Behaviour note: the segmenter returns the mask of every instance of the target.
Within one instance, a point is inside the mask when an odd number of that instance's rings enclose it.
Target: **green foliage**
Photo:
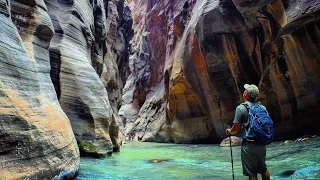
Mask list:
[[[88,140],[82,140],[79,145],[80,150],[87,153],[97,153],[97,147],[93,144],[94,143]]]

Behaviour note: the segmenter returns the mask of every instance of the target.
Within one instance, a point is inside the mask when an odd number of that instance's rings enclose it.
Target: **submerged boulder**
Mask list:
[[[172,159],[150,159],[146,161],[149,163],[160,163],[169,161]]]
[[[294,174],[295,172],[295,170],[287,170],[278,175],[281,177],[286,178]]]

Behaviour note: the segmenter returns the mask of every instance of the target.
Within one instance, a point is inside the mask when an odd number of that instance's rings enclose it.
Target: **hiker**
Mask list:
[[[270,174],[268,170],[265,162],[266,156],[266,145],[264,144],[258,143],[254,140],[247,138],[246,128],[249,126],[248,115],[249,117],[249,108],[258,105],[266,111],[266,108],[258,102],[256,100],[259,94],[259,90],[257,86],[253,84],[249,85],[248,83],[244,85],[245,90],[243,96],[245,103],[240,104],[236,109],[233,125],[231,128],[226,129],[226,133],[229,135],[233,135],[237,133],[241,130],[241,135],[242,139],[241,146],[241,158],[243,170],[243,175],[249,177],[249,180],[257,180],[257,174],[261,174],[263,180],[270,180]]]

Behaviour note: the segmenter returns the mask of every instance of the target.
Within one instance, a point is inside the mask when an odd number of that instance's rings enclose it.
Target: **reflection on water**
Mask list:
[[[228,180],[232,179],[231,160],[229,147],[221,147],[217,145],[193,145],[171,144],[148,143],[140,142],[133,142],[122,146],[120,153],[114,153],[111,158],[99,159],[82,158],[81,163],[80,172],[77,179],[82,180],[87,180],[91,179],[100,180],[114,179],[125,180],[146,180],[150,179],[183,180],[192,180],[197,179],[202,180],[207,179]],[[320,138],[315,138],[302,142],[295,142],[288,144],[277,142],[270,144],[267,149],[267,164],[272,175],[271,179],[275,180],[308,179],[313,180],[320,179],[320,153],[317,152],[320,150]],[[240,147],[233,147],[234,167],[235,179],[240,180],[244,180],[248,178],[242,177],[242,169],[240,159]],[[158,163],[151,163],[147,161],[151,159],[168,159],[170,160]]]

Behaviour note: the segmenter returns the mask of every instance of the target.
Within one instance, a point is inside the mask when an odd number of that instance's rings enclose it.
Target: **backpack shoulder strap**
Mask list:
[[[250,113],[249,115],[250,111],[250,106],[246,103],[242,103],[242,104],[247,110],[247,114],[249,119]],[[248,121],[247,125],[244,125],[245,130],[247,131],[248,130],[250,125],[250,121]]]
[[[242,106],[243,104],[249,113],[250,108],[248,104],[246,103],[242,103]]]

